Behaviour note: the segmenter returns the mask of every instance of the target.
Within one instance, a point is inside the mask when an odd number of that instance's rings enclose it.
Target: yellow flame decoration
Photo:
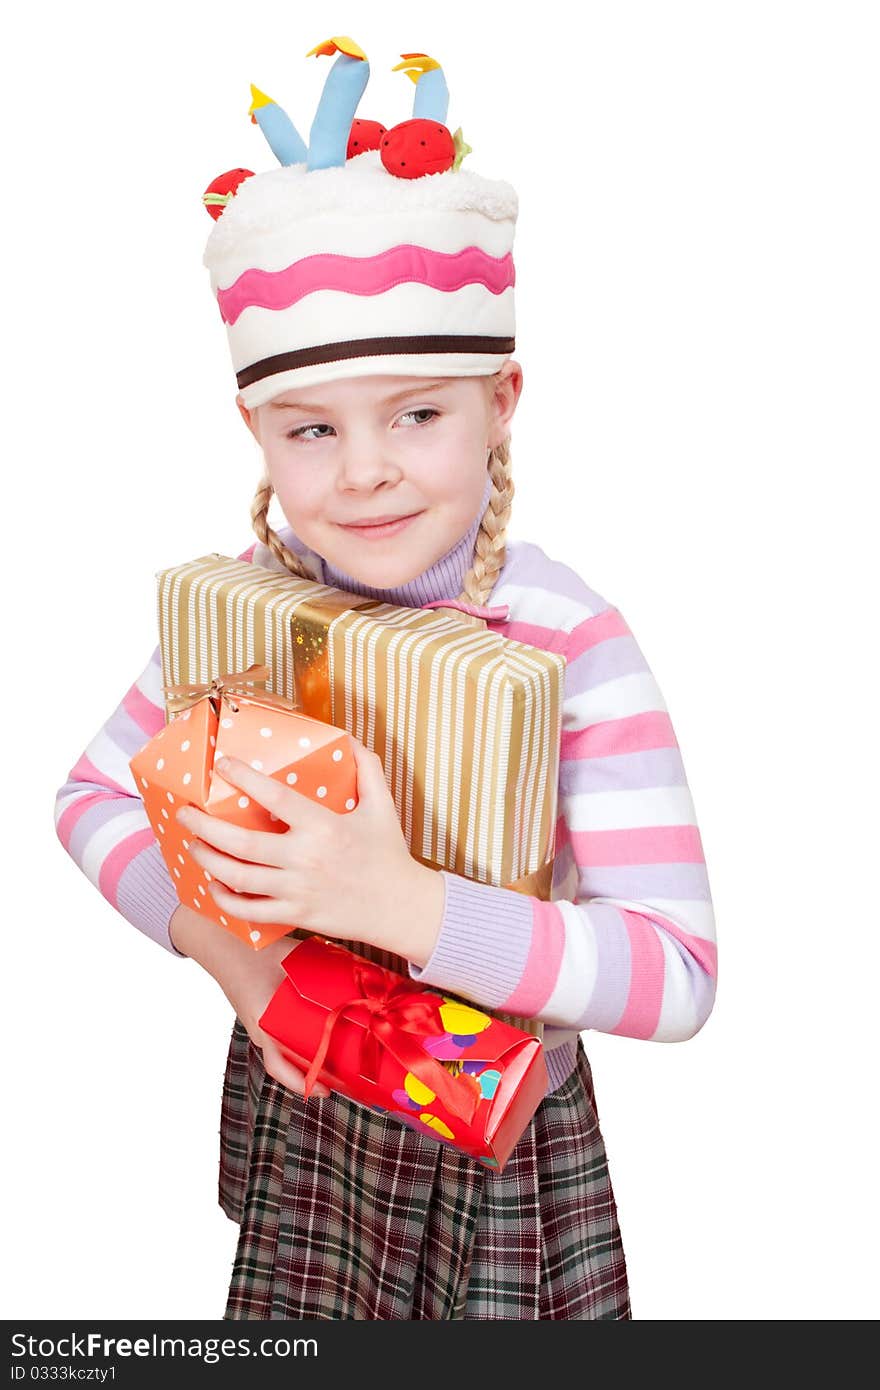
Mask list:
[[[305,55],[310,56],[331,55],[337,51],[352,57],[367,61],[367,56],[361,47],[352,39],[348,36],[333,36],[333,37],[317,45]]]
[[[427,54],[421,53],[405,53],[400,55],[405,61],[394,66],[391,71],[404,71],[416,85],[421,76],[432,69],[438,69],[441,65]]]
[[[247,113],[251,115],[258,109],[266,106],[270,104],[275,104],[273,99],[264,93],[253,84],[250,84],[252,99],[251,105]]]

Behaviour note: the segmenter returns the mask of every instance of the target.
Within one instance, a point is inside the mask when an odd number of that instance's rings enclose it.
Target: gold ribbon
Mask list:
[[[268,665],[255,663],[245,670],[226,673],[216,677],[206,684],[190,684],[164,685],[163,690],[170,698],[166,702],[169,713],[175,714],[195,705],[203,699],[210,699],[215,713],[219,713],[220,698],[238,695],[246,698],[259,693],[260,699],[273,703],[278,702],[279,708],[294,708],[289,702],[266,691],[257,692],[243,688],[247,685],[264,685],[271,675],[271,669]],[[230,707],[237,713],[236,705],[230,700]]]

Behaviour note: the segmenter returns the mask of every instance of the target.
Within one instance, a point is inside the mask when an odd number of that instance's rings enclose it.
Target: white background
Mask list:
[[[69,769],[143,667],[156,642],[154,572],[211,550],[236,554],[252,540],[248,508],[261,462],[235,408],[232,366],[200,256],[211,228],[200,194],[224,169],[277,167],[248,111],[251,80],[278,100],[306,132],[331,61],[304,55],[333,31],[353,35],[370,56],[373,76],[358,113],[391,125],[411,115],[412,83],[391,69],[402,51],[425,50],[443,63],[451,93],[449,119],[474,148],[466,166],[517,186],[517,353],[526,380],[513,431],[516,496],[510,535],[535,541],[623,610],[661,686],[686,760],[717,910],[721,969],[717,1008],[697,1038],[671,1046],[587,1033],[628,1258],[635,1319],[863,1319],[876,1316],[877,634],[874,570],[878,452],[878,19],[872,3],[623,3],[523,6],[389,3],[304,7],[275,3],[152,4],[135,15],[115,4],[54,2],[7,20],[2,89],[4,144],[4,729],[6,940],[3,1316],[25,1318],[221,1318],[237,1232],[216,1203],[219,1103],[231,1011],[212,978],[141,937],[97,892],[54,837],[53,800]]]

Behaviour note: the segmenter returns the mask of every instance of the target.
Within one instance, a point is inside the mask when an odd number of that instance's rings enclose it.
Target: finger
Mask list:
[[[213,764],[223,778],[242,791],[271,813],[275,814],[289,826],[301,824],[317,823],[334,813],[320,804],[322,793],[326,794],[326,788],[318,787],[318,800],[314,800],[296,789],[293,784],[284,784],[264,774],[238,758],[222,757]]]
[[[210,874],[209,884],[218,879],[221,885],[236,893],[246,893],[269,897],[283,897],[286,884],[283,872],[277,868],[245,862],[224,854],[197,840],[191,840],[189,844],[189,852],[193,859]]]
[[[380,777],[386,786],[384,768],[382,761],[377,753],[367,747],[353,736],[350,737],[357,775],[359,789],[362,782],[368,787]]]
[[[208,884],[207,888],[218,908],[233,915],[254,923],[282,924],[288,927],[295,927],[303,925],[298,919],[291,904],[285,899],[268,896],[250,896],[230,890],[213,878]]]
[[[258,831],[237,825],[206,813],[193,806],[185,806],[176,811],[176,819],[186,833],[190,832],[203,842],[239,860],[276,868],[285,868],[290,866],[291,846],[287,837],[289,830],[278,833]],[[184,841],[185,847],[189,848],[188,842]]]
[[[357,776],[357,804],[363,808],[371,808],[378,795],[391,799],[391,789],[385,779],[385,771],[380,755],[352,737],[352,748],[355,755],[355,764]]]
[[[269,1038],[263,1048],[263,1055],[265,1070],[283,1085],[302,1096],[304,1092],[305,1073],[285,1056],[279,1045]],[[329,1090],[321,1081],[316,1081],[310,1094],[320,1097],[330,1096]]]

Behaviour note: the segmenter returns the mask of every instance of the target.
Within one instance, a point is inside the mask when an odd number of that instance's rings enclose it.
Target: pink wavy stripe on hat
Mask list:
[[[404,282],[421,283],[443,291],[454,291],[468,284],[480,283],[495,295],[516,284],[512,252],[498,258],[473,245],[455,253],[438,252],[411,244],[402,244],[370,257],[356,257],[330,253],[322,253],[304,258],[279,271],[248,269],[228,288],[217,293],[221,314],[226,323],[233,325],[245,308],[252,306],[275,310],[286,309],[305,296],[319,290],[331,290],[360,295],[375,295]]]

